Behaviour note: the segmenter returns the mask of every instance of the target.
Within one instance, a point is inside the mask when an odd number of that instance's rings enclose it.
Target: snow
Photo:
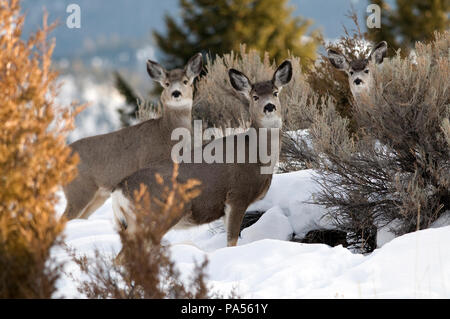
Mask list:
[[[383,227],[379,228],[377,232],[377,247],[379,248],[381,247],[395,238],[396,238],[395,229],[398,229],[401,225],[399,220],[394,220]],[[450,225],[450,211],[446,211],[436,220],[430,225],[430,228],[437,228],[446,226]]]
[[[447,210],[446,212],[441,215],[438,219],[431,224],[430,228],[436,228],[445,226],[450,225],[450,210]]]
[[[398,229],[401,225],[399,220],[394,220],[388,224],[384,226],[379,228],[377,231],[377,247],[379,248],[381,247],[392,240],[396,237],[395,233],[395,229]]]
[[[330,220],[326,215],[327,211],[324,207],[314,204],[309,204],[313,199],[313,194],[319,190],[318,186],[313,179],[316,175],[313,170],[302,170],[294,172],[274,175],[271,185],[267,194],[264,199],[251,205],[248,210],[266,211],[273,207],[277,206],[282,210],[289,220],[296,235],[303,238],[310,230],[321,228],[329,229],[333,227]]]
[[[207,268],[208,284],[212,289],[227,296],[233,288],[241,298],[450,298],[450,225],[443,219],[438,226],[387,240],[382,247],[368,255],[356,254],[341,246],[331,247],[320,244],[304,244],[288,241],[293,234],[304,234],[314,225],[330,227],[330,223],[322,218],[326,212],[322,207],[301,202],[310,199],[316,188],[313,170],[305,170],[291,173],[275,175],[267,196],[250,207],[249,211],[259,209],[267,211],[259,221],[243,231],[236,247],[226,247],[226,237],[222,220],[186,230],[171,231],[163,238],[169,244],[172,256],[184,278],[188,278],[196,262],[208,257],[209,263]],[[67,223],[65,243],[79,254],[93,255],[95,248],[113,257],[120,250],[121,246],[112,217],[111,198],[100,209],[87,220],[72,220]],[[54,297],[80,298],[74,279],[67,274],[58,283],[58,290]],[[58,260],[67,261],[65,271],[75,278],[82,278],[78,269],[64,250],[56,249],[52,253]],[[65,206],[64,195],[56,209],[61,213]]]
[[[270,239],[289,240],[294,232],[294,230],[288,218],[284,213],[282,209],[278,206],[274,206],[265,212],[257,222],[249,227],[242,230],[241,235],[240,243],[243,244],[250,243],[259,240],[266,239]]]
[[[77,101],[80,103],[88,103],[88,106],[75,117],[75,129],[69,134],[68,141],[71,142],[89,136],[111,132],[120,128],[120,117],[118,111],[119,108],[124,106],[126,102],[124,98],[110,82],[101,82],[88,76],[84,77],[77,77],[70,75],[63,75],[58,78],[58,82],[60,89],[57,99],[57,103],[63,105],[70,105],[71,101]]]

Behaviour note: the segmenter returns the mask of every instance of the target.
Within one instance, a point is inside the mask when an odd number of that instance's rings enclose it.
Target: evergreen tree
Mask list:
[[[134,90],[127,82],[122,76],[119,72],[114,72],[115,81],[115,85],[118,91],[125,97],[126,103],[128,107],[120,108],[118,111],[120,115],[120,119],[122,126],[130,126],[132,119],[134,119],[139,109],[138,100],[139,98],[137,94]]]
[[[390,48],[396,50],[402,48],[402,53],[407,54],[414,46],[416,41],[429,41],[433,39],[434,31],[444,31],[450,28],[450,24],[448,16],[450,11],[450,0],[396,0],[395,6],[392,9],[386,2],[386,0],[370,0],[369,2],[379,5],[381,9],[381,28],[368,29],[368,38],[375,43],[384,40],[388,42]]]
[[[293,8],[287,6],[287,0],[180,0],[182,22],[179,26],[172,17],[166,16],[167,34],[154,32],[157,44],[166,55],[168,66],[181,66],[196,52],[208,53],[213,57],[217,54],[223,54],[232,51],[238,52],[240,44],[246,44],[248,49],[256,49],[262,52],[267,51],[272,58],[279,62],[288,56],[288,50],[292,54],[301,58],[302,67],[306,68],[316,58],[316,48],[319,42],[320,35],[318,31],[312,31],[308,37],[304,37],[313,21],[298,17],[292,17]]]

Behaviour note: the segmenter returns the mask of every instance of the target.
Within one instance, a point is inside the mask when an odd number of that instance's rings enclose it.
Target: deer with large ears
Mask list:
[[[221,162],[180,163],[178,169],[178,182],[185,182],[190,178],[199,180],[201,193],[184,207],[183,214],[162,232],[168,231],[173,228],[183,228],[208,223],[224,216],[227,233],[227,246],[233,246],[237,244],[241,223],[246,210],[250,204],[264,197],[271,183],[273,171],[273,166],[263,174],[261,168],[267,168],[268,161],[261,156],[260,148],[268,147],[278,155],[280,148],[280,135],[279,130],[282,125],[282,107],[278,95],[283,87],[292,79],[292,66],[290,61],[285,61],[275,71],[271,80],[260,82],[254,84],[242,73],[233,69],[228,70],[231,86],[248,100],[251,123],[250,130],[257,136],[253,141],[248,132],[215,139],[202,146],[203,150],[212,146],[217,150],[223,150]],[[163,186],[156,182],[155,173],[161,174],[165,181],[170,181],[172,174],[172,165],[162,164],[140,170],[125,179],[117,186],[112,195],[114,214],[118,225],[126,229],[126,233],[133,234],[136,227],[134,191],[139,190],[141,184],[145,185],[151,196],[157,196],[161,194]],[[238,157],[244,155],[245,161],[238,161]],[[233,141],[232,147],[228,148],[227,141]]]
[[[356,101],[358,101],[359,97],[369,91],[373,84],[373,79],[369,69],[369,64],[381,64],[387,53],[387,43],[384,40],[373,47],[368,58],[364,58],[352,60],[349,61],[346,56],[334,50],[330,49],[328,51],[328,58],[331,64],[336,68],[347,73],[350,87],[352,94]]]
[[[136,125],[132,126],[107,134],[99,135],[82,139],[70,144],[72,151],[79,154],[78,174],[76,178],[63,188],[67,201],[64,217],[68,219],[81,218],[88,218],[109,197],[112,190],[122,179],[140,169],[161,161],[168,161],[172,164],[171,155],[171,150],[174,143],[170,138],[173,130],[182,126],[191,130],[191,112],[193,100],[193,81],[202,71],[202,56],[199,52],[191,58],[184,68],[167,71],[160,65],[148,59],[147,70],[150,77],[161,84],[162,88],[161,101],[164,110],[161,118],[148,120]]]

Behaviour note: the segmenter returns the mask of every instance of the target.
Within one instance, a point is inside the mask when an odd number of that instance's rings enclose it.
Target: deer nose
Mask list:
[[[172,91],[172,96],[175,98],[179,98],[177,97],[181,96],[181,92],[177,90],[176,89],[173,93]]]
[[[358,78],[354,80],[354,83],[357,85],[361,84],[363,81],[360,79]]]
[[[276,106],[274,104],[270,103],[269,103],[265,105],[264,109],[264,113],[269,112],[273,112],[273,110],[276,110]]]

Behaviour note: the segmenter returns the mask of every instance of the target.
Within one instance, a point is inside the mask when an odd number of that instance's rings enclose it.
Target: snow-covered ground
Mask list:
[[[164,237],[171,245],[172,258],[177,264],[182,274],[187,277],[194,267],[194,260],[201,261],[206,256],[210,262],[207,269],[209,283],[213,289],[227,296],[233,288],[242,298],[450,298],[450,228],[448,215],[432,228],[412,233],[393,239],[369,255],[354,254],[342,246],[332,247],[320,244],[303,244],[287,241],[294,234],[304,234],[317,225],[327,228],[332,225],[321,217],[326,212],[322,207],[304,203],[317,188],[311,178],[314,173],[310,169],[292,173],[275,175],[270,190],[265,198],[248,209],[267,211],[259,221],[243,231],[237,247],[226,248],[226,238],[222,220],[187,230],[171,231]],[[114,229],[110,199],[98,211],[87,220],[75,220],[68,222],[66,230],[66,243],[80,254],[92,254],[96,248],[107,254],[116,254],[120,249],[120,240]],[[76,285],[68,275],[58,282],[59,289],[55,297],[83,298],[76,290]],[[66,270],[76,278],[81,274],[64,251],[58,250],[53,253],[58,259],[67,261]],[[66,203],[63,197],[56,210],[62,212]]]

